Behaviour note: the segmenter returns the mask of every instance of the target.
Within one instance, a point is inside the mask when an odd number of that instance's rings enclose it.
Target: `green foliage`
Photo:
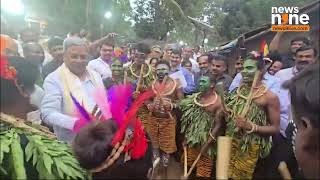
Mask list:
[[[135,31],[138,37],[143,38],[147,38],[159,40],[163,40],[166,36],[167,32],[169,32],[172,28],[173,18],[172,20],[173,15],[162,3],[160,6],[160,1],[154,0],[147,1],[141,0],[137,0],[136,3],[137,7],[135,8],[134,17],[135,22],[136,20]]]
[[[217,0],[213,2],[208,6],[209,8],[203,13],[209,16],[210,22],[216,29],[220,36],[224,37],[224,39],[229,40],[233,39],[246,32],[268,23],[270,23],[271,19],[271,7],[284,6],[296,6],[300,7],[304,5],[313,1],[314,0],[292,0],[288,1],[278,0],[224,0]]]
[[[234,91],[228,95],[226,99],[226,103],[227,107],[231,109],[235,113],[232,115],[227,117],[227,124],[226,135],[238,139],[240,144],[240,149],[242,153],[248,152],[249,148],[253,142],[260,146],[260,150],[259,155],[263,158],[269,154],[272,144],[268,136],[266,137],[260,136],[253,133],[247,133],[243,130],[235,130],[239,128],[237,128],[234,120],[235,116],[240,114],[243,110],[246,104],[246,99],[240,97],[237,91]],[[249,110],[246,114],[246,120],[250,121],[259,126],[266,126],[270,124],[267,121],[267,116],[264,110],[255,103],[251,103]],[[238,92],[245,97],[249,96],[250,88],[245,87]]]
[[[44,137],[39,135],[27,134],[18,129],[12,128],[10,130],[2,131],[0,133],[1,146],[0,151],[0,174],[4,176],[9,176],[13,179],[27,179],[25,166],[25,162],[32,162],[33,167],[37,170],[39,179],[85,179],[89,178],[87,172],[82,169],[79,165],[78,161],[74,157],[68,144],[55,140]],[[20,144],[20,138],[19,134],[26,137],[28,140],[27,146],[23,150]],[[3,160],[8,159],[7,162]]]
[[[4,167],[3,164],[4,159],[5,155],[9,153],[12,142],[15,137],[15,132],[11,130],[7,130],[5,131],[1,131],[0,134],[0,167],[0,175],[7,175],[8,173],[6,169],[4,169],[8,167]]]
[[[188,145],[188,146],[192,147],[199,148],[205,144],[207,143],[209,137],[209,133],[212,127],[214,121],[215,115],[205,110],[205,108],[199,106],[194,103],[194,98],[200,93],[197,93],[184,99],[180,102],[179,107],[182,112],[181,123],[181,133],[184,133],[185,138]],[[208,149],[208,155],[212,157],[216,156],[216,147],[212,146],[212,147]]]
[[[40,177],[47,179],[54,179],[58,178],[65,179],[84,179],[85,175],[84,171],[80,168],[79,164],[70,151],[70,149],[67,144],[58,141],[54,141],[37,135],[27,136],[29,142],[25,149],[26,161],[30,161],[32,156],[32,161],[38,172]]]
[[[102,22],[104,24],[106,33],[107,32],[116,32],[123,36],[127,37],[131,36],[135,36],[134,33],[130,20],[132,20],[132,16],[131,18],[132,12],[129,0],[113,0],[108,9],[112,12],[112,17],[109,19],[103,19]]]
[[[186,17],[189,16],[202,21],[208,19],[206,23],[214,27],[214,32],[208,34],[209,41],[208,45],[215,46],[220,43],[233,39],[246,32],[270,22],[271,6],[302,6],[315,0],[292,0],[288,1],[278,0],[181,0],[135,0],[135,7],[131,7],[129,0],[45,0],[45,4],[43,0],[24,0],[27,7],[27,11],[34,12],[48,20],[49,26],[48,25],[49,33],[65,35],[69,31],[73,30],[79,31],[81,27],[88,29],[94,35],[93,39],[103,36],[108,32],[116,32],[122,36],[122,39],[130,40],[137,39],[152,39],[156,40],[176,42],[181,40],[190,44],[201,44],[203,39],[203,32],[198,30]],[[103,14],[107,11],[111,11],[113,16],[109,19],[105,19]],[[132,24],[131,20],[135,20],[135,25]],[[170,32],[170,37],[167,36],[167,32]],[[99,27],[103,25],[102,29]]]
[[[13,136],[14,136],[10,145],[10,147],[11,153],[10,151],[11,157],[10,155],[11,162],[13,166],[14,172],[12,178],[15,179],[27,179],[26,172],[24,165],[24,158],[23,151],[20,144],[20,138],[17,133],[14,133]]]
[[[20,138],[18,134],[15,130],[11,129],[12,130],[1,131],[0,136],[1,143],[0,154],[0,168],[1,170],[0,175],[3,176],[7,176],[13,179],[27,179],[26,172],[24,165],[24,160],[23,151],[20,144]],[[5,163],[4,159],[6,155],[8,157],[6,163]]]
[[[132,14],[129,0],[107,0],[109,1],[101,0],[45,0],[47,1],[39,0],[25,0],[25,3],[27,12],[34,12],[35,15],[44,19],[48,21],[48,33],[57,35],[65,36],[67,32],[74,31],[79,32],[82,27],[88,30],[93,34],[93,38],[96,39],[102,35],[112,31],[126,36],[128,31],[132,36],[132,28],[130,27],[131,23],[127,21],[125,17],[131,17],[131,13]],[[103,14],[107,11],[112,11],[112,19],[105,19]],[[100,24],[104,25],[104,27],[101,31]]]

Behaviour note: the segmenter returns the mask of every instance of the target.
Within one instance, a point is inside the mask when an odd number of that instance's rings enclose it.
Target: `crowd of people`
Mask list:
[[[157,166],[163,167],[163,178],[167,178],[167,171],[171,161],[176,161],[185,167],[185,174],[191,178],[214,178],[216,174],[217,142],[219,136],[227,136],[232,138],[232,143],[228,173],[230,179],[281,178],[278,168],[280,162],[285,162],[293,178],[320,179],[319,112],[319,63],[317,50],[306,37],[295,37],[289,44],[290,53],[285,55],[278,53],[278,49],[283,33],[277,33],[271,42],[268,55],[254,50],[233,60],[218,50],[203,53],[200,46],[181,46],[177,43],[167,44],[163,46],[141,42],[129,45],[114,44],[118,34],[112,33],[93,42],[78,34],[71,34],[64,38],[54,36],[44,43],[40,39],[40,34],[28,27],[20,32],[20,40],[1,34],[1,112],[46,127],[61,141],[69,144],[81,167],[90,170],[94,178],[152,178]],[[230,75],[228,69],[234,69],[236,73]],[[234,60],[235,67],[227,66]],[[5,167],[5,161],[1,161],[1,167]],[[189,167],[191,173],[186,173]]]

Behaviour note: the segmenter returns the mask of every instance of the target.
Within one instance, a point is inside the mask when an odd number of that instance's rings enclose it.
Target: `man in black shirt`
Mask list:
[[[212,60],[211,63],[211,69],[212,73],[216,78],[217,83],[221,82],[223,83],[225,92],[227,92],[230,85],[231,85],[233,78],[227,74],[226,75],[227,67],[227,60],[225,56],[221,55],[214,55]]]
[[[46,64],[43,68],[42,73],[43,79],[45,79],[47,75],[48,75],[57,69],[63,62],[63,39],[59,37],[52,37],[48,42],[48,48],[50,53],[53,58],[53,60]]]

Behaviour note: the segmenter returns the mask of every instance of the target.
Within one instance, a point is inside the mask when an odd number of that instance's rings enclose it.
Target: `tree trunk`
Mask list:
[[[90,27],[89,26],[89,15],[90,11],[89,13],[90,9],[90,6],[91,0],[86,0],[86,28]]]
[[[197,45],[199,37],[198,32],[199,32],[196,28],[196,26],[194,31],[195,33],[195,42]]]
[[[204,29],[203,33],[204,37],[203,35],[202,46],[203,48],[205,44],[204,41],[207,35],[206,31]]]

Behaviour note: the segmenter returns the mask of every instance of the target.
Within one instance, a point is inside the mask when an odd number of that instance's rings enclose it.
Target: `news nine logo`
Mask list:
[[[272,7],[271,10],[271,31],[278,31],[276,32],[283,31],[293,31],[297,32],[304,31],[308,31],[310,30],[309,21],[310,19],[308,15],[299,13],[299,8],[297,7]]]

